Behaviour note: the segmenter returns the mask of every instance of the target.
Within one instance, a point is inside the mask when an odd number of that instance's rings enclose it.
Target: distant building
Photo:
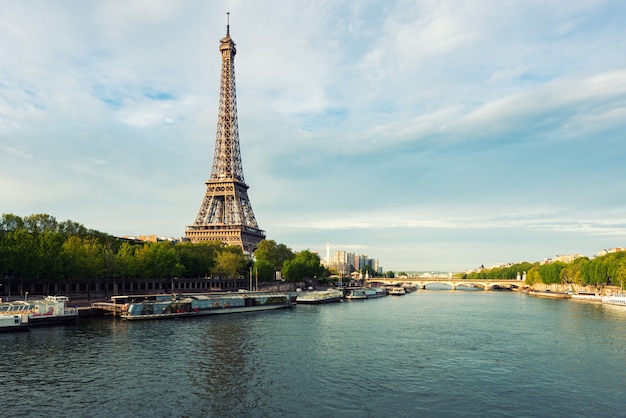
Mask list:
[[[585,257],[584,255],[580,254],[570,254],[568,255],[556,255],[552,262],[558,261],[560,262],[569,263],[575,260],[575,259]]]
[[[162,242],[166,241],[176,243],[180,242],[181,240],[180,238],[176,238],[163,236],[151,235],[141,235],[137,236],[123,236],[119,238],[129,241],[142,242]]]
[[[618,247],[613,247],[615,248],[605,249],[600,251],[595,255],[598,257],[604,256],[608,254],[617,252],[626,251],[626,248]]]

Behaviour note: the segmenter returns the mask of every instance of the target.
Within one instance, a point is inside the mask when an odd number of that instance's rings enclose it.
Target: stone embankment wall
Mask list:
[[[599,295],[605,295],[615,293],[620,293],[621,289],[617,286],[600,285],[596,286],[591,285],[587,286],[576,284],[551,284],[547,285],[542,283],[537,283],[530,286],[530,290],[541,291],[549,290],[553,292],[566,292],[570,291],[578,293],[593,293]]]

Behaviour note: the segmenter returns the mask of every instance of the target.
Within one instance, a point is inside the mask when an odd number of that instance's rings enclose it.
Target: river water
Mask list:
[[[407,295],[318,306],[301,305],[292,310],[163,321],[127,322],[113,318],[81,319],[77,325],[33,329],[30,333],[0,334],[0,406],[3,416],[131,417],[297,417],[534,416],[568,417],[624,416],[626,401],[626,308],[568,300],[543,299],[512,292],[455,291],[420,290]]]

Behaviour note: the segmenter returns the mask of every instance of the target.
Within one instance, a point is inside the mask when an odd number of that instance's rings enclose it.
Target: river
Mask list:
[[[626,308],[584,302],[538,298],[513,292],[422,290],[406,295],[318,306],[301,305],[291,310],[176,320],[128,322],[110,318],[82,318],[77,325],[32,329],[30,333],[0,334],[0,374],[3,388],[0,397],[3,416],[140,417],[296,417],[524,416],[529,417],[624,416],[626,401]]]

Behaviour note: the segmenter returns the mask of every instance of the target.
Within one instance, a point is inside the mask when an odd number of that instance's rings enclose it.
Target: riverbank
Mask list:
[[[596,286],[590,285],[582,285],[570,283],[560,284],[551,284],[547,285],[542,283],[534,283],[529,289],[529,291],[544,292],[565,293],[569,292],[577,294],[584,294],[602,296],[623,292],[619,286],[606,285],[600,285]]]

